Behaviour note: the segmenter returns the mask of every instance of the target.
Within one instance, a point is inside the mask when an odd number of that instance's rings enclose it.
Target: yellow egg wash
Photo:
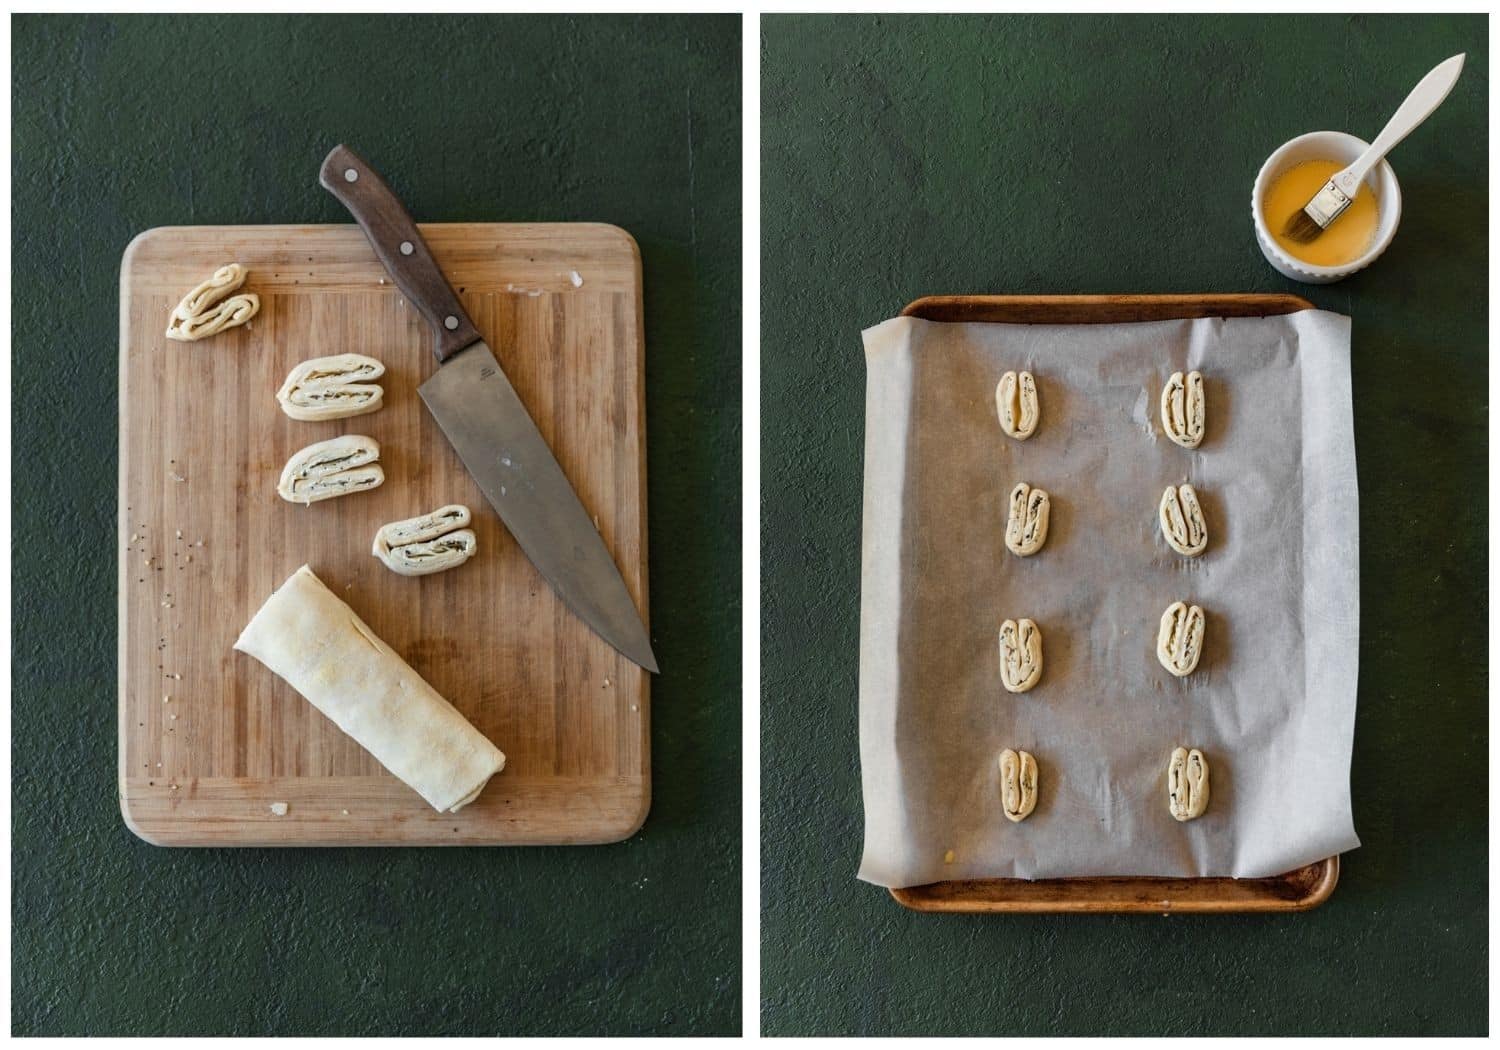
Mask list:
[[[1285,252],[1309,264],[1321,266],[1342,266],[1363,255],[1372,242],[1378,225],[1378,204],[1375,193],[1367,184],[1362,185],[1347,209],[1311,243],[1302,244],[1290,240],[1282,234],[1288,220],[1308,202],[1334,174],[1346,165],[1332,161],[1307,161],[1289,169],[1276,179],[1268,190],[1263,205],[1266,222],[1276,242]]]

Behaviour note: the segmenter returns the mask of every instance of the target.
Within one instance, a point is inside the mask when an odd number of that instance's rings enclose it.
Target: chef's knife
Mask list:
[[[322,163],[319,180],[355,217],[393,281],[433,327],[439,370],[418,388],[420,395],[459,456],[526,555],[577,615],[624,656],[650,671],[658,671],[645,626],[602,539],[540,432],[435,262],[410,215],[382,178],[349,148],[339,144]]]

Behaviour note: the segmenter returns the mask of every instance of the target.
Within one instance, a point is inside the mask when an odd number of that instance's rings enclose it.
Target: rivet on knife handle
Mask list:
[[[327,155],[320,170],[319,182],[347,208],[365,232],[381,262],[410,302],[423,314],[435,331],[435,354],[440,363],[481,338],[434,259],[408,212],[378,173],[348,147],[340,144]]]

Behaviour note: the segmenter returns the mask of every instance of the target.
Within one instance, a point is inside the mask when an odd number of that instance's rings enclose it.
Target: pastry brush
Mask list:
[[[1334,175],[1301,210],[1294,213],[1283,229],[1283,235],[1294,242],[1307,243],[1312,241],[1343,213],[1360,190],[1365,175],[1442,103],[1456,82],[1464,62],[1465,54],[1459,54],[1444,61],[1427,74],[1411,92],[1371,145],[1350,165]]]

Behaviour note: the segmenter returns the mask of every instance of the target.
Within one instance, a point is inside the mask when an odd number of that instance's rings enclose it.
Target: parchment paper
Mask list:
[[[863,332],[868,365],[860,680],[861,752],[866,834],[860,879],[897,887],[961,878],[1120,875],[1265,877],[1356,847],[1348,785],[1357,679],[1358,525],[1349,359],[1350,320],[1334,313],[1308,311],[1281,317],[1058,326],[938,323],[898,317]],[[1205,375],[1208,429],[1199,450],[1184,450],[1165,437],[1157,420],[1160,391],[1172,371],[1196,369]],[[1206,612],[1204,655],[1192,676],[1176,680],[1155,659],[1160,613],[1181,598]],[[1195,560],[1176,555],[1160,536],[1156,508],[1166,485],[1186,482],[1197,489],[1209,530],[1209,548]],[[1044,668],[1039,684],[1024,695],[1004,692],[999,679],[998,626],[1024,615],[1042,629]],[[1003,546],[1006,496],[1022,480],[1047,489],[1053,503],[1044,550],[1023,560]],[[1167,811],[1166,768],[1177,745],[1202,749],[1211,768],[1211,803],[1203,817],[1180,824]],[[999,429],[993,391],[1008,369],[1033,371],[1041,404],[1040,426],[1028,441],[1016,442]],[[1032,752],[1041,772],[1037,809],[1020,825],[1003,818],[997,757],[1005,747]]]

